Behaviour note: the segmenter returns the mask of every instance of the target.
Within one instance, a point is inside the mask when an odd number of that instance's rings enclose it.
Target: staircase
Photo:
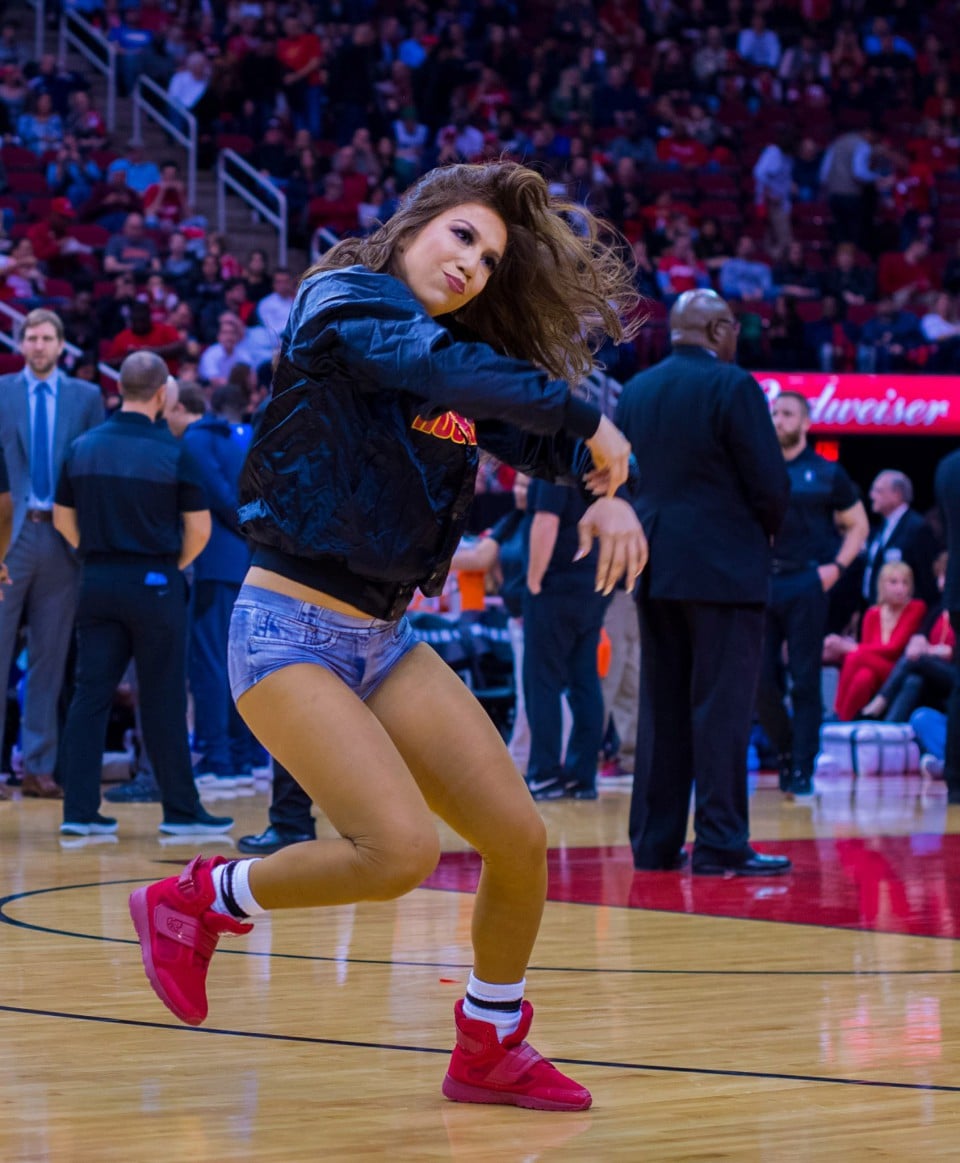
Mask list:
[[[226,218],[225,231],[228,250],[244,265],[251,250],[260,247],[267,253],[269,266],[276,266],[277,234],[274,228],[260,219],[247,203],[228,191],[226,197]],[[163,129],[147,116],[141,116],[141,134],[147,156],[156,160],[167,157],[177,160],[184,173],[186,169],[186,151],[176,142],[169,139]],[[197,169],[195,211],[207,220],[209,232],[219,231],[215,166],[210,169]],[[91,99],[99,111],[105,110],[107,86],[104,76],[68,46],[66,66],[81,73],[91,82]],[[131,98],[118,96],[116,102],[116,125],[110,135],[111,149],[121,154],[133,133],[133,104]],[[296,278],[307,267],[309,258],[303,251],[291,248],[288,252],[287,264]],[[48,28],[46,36],[46,49],[52,52],[56,47],[56,31]]]

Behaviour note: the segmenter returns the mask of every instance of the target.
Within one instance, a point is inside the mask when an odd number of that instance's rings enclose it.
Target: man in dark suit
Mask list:
[[[943,516],[948,553],[947,572],[942,597],[943,607],[948,611],[952,627],[960,642],[960,450],[944,458],[938,467],[935,479],[935,494]],[[947,737],[943,773],[950,803],[960,803],[960,651],[954,650],[954,664],[957,669],[956,679],[947,703]]]
[[[939,601],[939,591],[933,570],[933,565],[938,549],[933,531],[920,514],[910,508],[913,498],[913,484],[904,473],[894,470],[884,470],[877,475],[870,489],[871,508],[883,521],[873,532],[866,546],[866,561],[861,594],[867,605],[875,604],[877,596],[877,579],[884,564],[901,560],[911,566],[914,576],[914,596],[933,606]]]
[[[649,538],[650,562],[640,581],[641,693],[630,837],[637,869],[672,869],[682,865],[691,787],[696,786],[694,874],[771,875],[789,870],[786,857],[758,854],[749,844],[746,760],[770,575],[770,542],[787,509],[789,481],[765,399],[754,378],[734,365],[739,327],[727,303],[713,291],[695,290],[680,295],[669,316],[674,353],[659,365],[634,377],[623,389],[617,420],[642,468],[635,506]]]
[[[12,543],[5,562],[11,579],[0,607],[0,674],[5,682],[11,666],[21,620],[28,630],[28,663],[22,725],[23,795],[44,798],[61,798],[62,793],[53,776],[57,755],[57,710],[74,623],[80,571],[75,556],[52,525],[53,493],[71,441],[103,421],[104,411],[99,387],[64,375],[57,367],[65,342],[63,323],[54,312],[38,308],[27,315],[22,329],[21,349],[26,365],[21,372],[0,377],[0,441],[7,464],[13,501]]]

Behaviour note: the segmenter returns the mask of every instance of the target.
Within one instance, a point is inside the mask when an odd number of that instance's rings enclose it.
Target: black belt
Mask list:
[[[25,515],[25,519],[32,523],[52,523],[53,519],[53,515],[52,510],[42,509],[27,509]]]

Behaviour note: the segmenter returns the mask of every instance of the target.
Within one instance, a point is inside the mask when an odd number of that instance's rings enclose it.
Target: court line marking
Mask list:
[[[194,1027],[178,1024],[80,1014],[0,1004],[0,1012],[24,1016],[45,1017],[200,1035],[234,1037],[276,1042],[328,1046],[349,1049],[369,1049],[440,1055],[450,1055],[450,1048],[359,1041],[212,1027]],[[939,1093],[960,1093],[960,1086],[929,1083],[912,1083],[881,1080],[700,1067],[671,1066],[649,1063],[634,1063],[553,1057],[552,1062],[567,1066],[648,1072],[825,1084]]]
[[[652,976],[789,977],[848,977],[853,978],[939,976],[957,976],[960,969],[862,970],[792,970],[619,968],[529,965],[529,972]],[[0,898],[0,922],[15,928],[51,935],[138,947],[138,940],[73,931],[41,925],[11,917],[6,912],[6,905],[32,897],[74,890],[145,883],[141,878],[126,878],[121,880],[91,882],[24,891]],[[441,962],[391,959],[387,958],[358,958],[300,954],[221,947],[218,951],[227,955],[337,964],[468,970],[472,968],[472,963]],[[424,891],[457,892],[451,889],[429,890]],[[904,934],[883,934],[898,937]],[[689,915],[669,913],[665,915]]]

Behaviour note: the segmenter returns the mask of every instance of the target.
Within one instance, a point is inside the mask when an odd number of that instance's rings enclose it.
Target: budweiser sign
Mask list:
[[[820,435],[842,435],[849,434],[892,435],[913,434],[960,435],[960,376],[891,375],[753,372],[770,404],[784,391],[801,392],[809,402],[813,433]]]

